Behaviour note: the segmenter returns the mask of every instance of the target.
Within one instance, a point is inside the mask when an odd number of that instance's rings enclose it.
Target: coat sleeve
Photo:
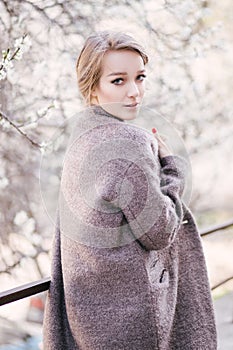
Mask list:
[[[159,250],[168,247],[174,240],[183,220],[183,209],[181,197],[183,193],[185,185],[185,176],[187,164],[186,160],[179,156],[167,156],[161,159],[150,151],[148,147],[139,147],[138,153],[125,172],[121,183],[118,195],[118,205],[125,217],[135,238],[146,250]]]

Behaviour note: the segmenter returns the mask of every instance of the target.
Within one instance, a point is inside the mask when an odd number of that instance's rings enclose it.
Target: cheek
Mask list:
[[[144,82],[140,85],[140,89],[139,90],[141,95],[144,95],[146,89],[145,84],[145,82]]]
[[[100,89],[100,93],[103,100],[104,99],[106,101],[118,102],[119,98],[124,94],[123,89],[122,89],[118,87],[113,84],[103,84]]]

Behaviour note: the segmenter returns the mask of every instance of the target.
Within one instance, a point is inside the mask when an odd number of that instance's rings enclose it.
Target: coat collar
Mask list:
[[[124,122],[124,120],[119,118],[112,114],[111,114],[104,109],[104,108],[99,105],[91,105],[90,107],[93,112],[98,115],[102,116],[106,116],[112,118],[121,122]]]

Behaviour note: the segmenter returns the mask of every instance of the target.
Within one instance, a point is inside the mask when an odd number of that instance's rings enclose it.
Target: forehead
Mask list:
[[[141,70],[144,69],[144,65],[143,60],[139,53],[135,52],[136,51],[122,50],[117,50],[113,51],[107,51],[104,56],[102,62],[102,69],[103,75],[107,75],[113,72],[126,72],[128,73]]]

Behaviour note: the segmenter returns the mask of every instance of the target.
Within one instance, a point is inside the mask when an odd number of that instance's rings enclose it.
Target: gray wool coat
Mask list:
[[[51,283],[46,302],[43,328],[44,350],[53,350],[213,350],[217,349],[216,330],[214,314],[205,260],[199,233],[194,217],[182,200],[185,183],[186,160],[176,155],[159,158],[157,141],[150,133],[143,129],[119,119],[98,106],[93,106],[81,114],[77,121],[63,164],[56,229],[53,241]]]

